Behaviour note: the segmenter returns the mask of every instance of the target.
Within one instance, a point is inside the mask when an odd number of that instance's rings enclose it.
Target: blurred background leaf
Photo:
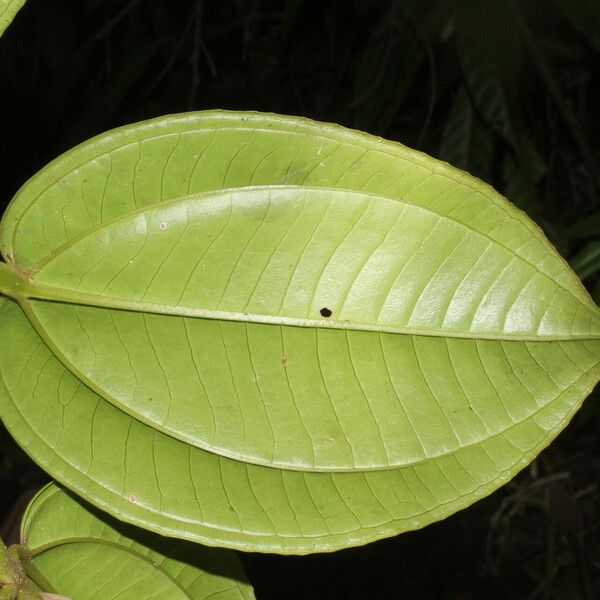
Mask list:
[[[575,28],[579,30],[591,45],[600,53],[600,4],[592,0],[554,0],[559,9]]]
[[[489,180],[491,176],[495,141],[491,128],[487,127],[477,112],[465,87],[463,85],[458,91],[455,97],[442,134],[439,153],[440,158],[484,180]]]

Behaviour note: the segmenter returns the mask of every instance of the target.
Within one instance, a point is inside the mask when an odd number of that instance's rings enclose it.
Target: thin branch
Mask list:
[[[259,4],[259,0],[253,0],[244,23],[243,38],[243,46],[241,60],[242,63],[246,63],[248,47],[252,40],[252,36],[251,29],[256,17],[257,11]]]
[[[203,7],[203,0],[197,0],[193,18],[194,26],[194,32],[192,50],[190,58],[190,62],[192,69],[192,85],[190,91],[188,102],[188,108],[191,109],[194,103],[199,85],[199,56],[200,48],[201,26],[201,22]]]
[[[423,141],[431,123],[433,112],[435,106],[437,93],[436,80],[436,69],[434,56],[430,44],[425,43],[425,47],[428,59],[430,76],[430,90],[428,107],[426,116],[417,141],[417,148],[421,148]]]
[[[103,28],[94,36],[94,40],[98,40],[104,37],[110,33],[122,19],[123,19],[139,4],[140,0],[131,0],[122,10],[113,17],[107,21]]]
[[[183,46],[188,36],[192,26],[194,23],[194,18],[188,19],[185,27],[182,33],[179,37],[178,43],[177,43],[166,64],[153,81],[143,92],[143,97],[148,97],[161,82],[169,71],[172,69],[173,65]]]
[[[194,30],[193,47],[190,62],[192,66],[192,86],[190,92],[188,103],[189,107],[192,108],[195,100],[200,83],[199,72],[199,57],[201,51],[207,63],[212,76],[214,77],[217,72],[216,66],[212,58],[204,41],[202,31],[203,7],[203,0],[197,0],[194,18]]]

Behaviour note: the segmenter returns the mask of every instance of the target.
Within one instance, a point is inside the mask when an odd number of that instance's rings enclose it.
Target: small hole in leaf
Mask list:
[[[326,317],[326,318],[331,317],[332,313],[331,309],[327,308],[328,307],[324,307],[320,309],[320,312],[321,316]]]

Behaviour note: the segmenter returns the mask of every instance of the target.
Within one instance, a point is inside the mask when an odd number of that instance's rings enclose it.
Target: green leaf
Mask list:
[[[465,82],[473,103],[484,122],[490,126],[514,148],[518,147],[517,101],[519,64],[521,59],[521,47],[516,20],[513,13],[503,0],[490,0],[483,2],[476,0],[463,0],[457,13],[456,26],[456,42],[459,59]]]
[[[414,80],[427,57],[427,48],[434,40],[454,10],[454,0],[448,1],[424,3],[417,0],[408,0],[401,3],[385,3],[387,7],[374,7],[381,10],[381,18],[372,29],[358,60],[354,80],[354,95],[351,105],[353,109],[354,121],[358,126],[369,130],[386,131],[396,118],[401,107],[411,89]]]
[[[247,550],[299,553],[334,550],[421,527],[472,503],[508,480],[558,434],[599,378],[600,315],[579,281],[533,223],[488,186],[461,171],[399,145],[331,125],[273,115],[211,112],[168,117],[109,132],[65,154],[29,181],[14,198],[2,222],[0,241],[7,262],[0,271],[0,288],[13,298],[0,306],[1,415],[13,435],[53,477],[112,515],[166,535]]]
[[[442,137],[440,148],[440,158],[447,161],[454,166],[485,180],[489,180],[491,173],[491,169],[494,147],[494,139],[491,129],[485,126],[475,109],[465,87],[461,86],[452,105]]]
[[[0,0],[0,36],[1,36],[25,3],[25,0]]]
[[[136,600],[153,597],[157,600],[200,599],[240,600],[254,598],[251,586],[246,582],[240,562],[232,551],[207,548],[187,542],[170,540],[118,522],[67,493],[55,484],[49,484],[31,502],[23,518],[21,529],[21,542],[36,570],[59,594],[79,600],[98,598],[100,594],[103,599]]]

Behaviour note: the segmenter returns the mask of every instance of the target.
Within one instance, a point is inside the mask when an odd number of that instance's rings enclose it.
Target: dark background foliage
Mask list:
[[[596,300],[600,299],[600,6],[598,0],[294,0],[30,0],[0,41],[0,201],[4,207],[20,184],[55,156],[93,135],[116,126],[168,113],[211,108],[248,109],[303,115],[369,131],[439,157],[486,180],[533,217],[581,277]],[[478,504],[424,530],[336,554],[299,557],[244,555],[243,560],[260,599],[308,598],[509,599],[590,599],[600,597],[600,400],[596,392],[557,441],[511,483]],[[0,517],[5,517],[4,535],[14,519],[9,512],[19,496],[46,480],[2,430],[0,434]]]

